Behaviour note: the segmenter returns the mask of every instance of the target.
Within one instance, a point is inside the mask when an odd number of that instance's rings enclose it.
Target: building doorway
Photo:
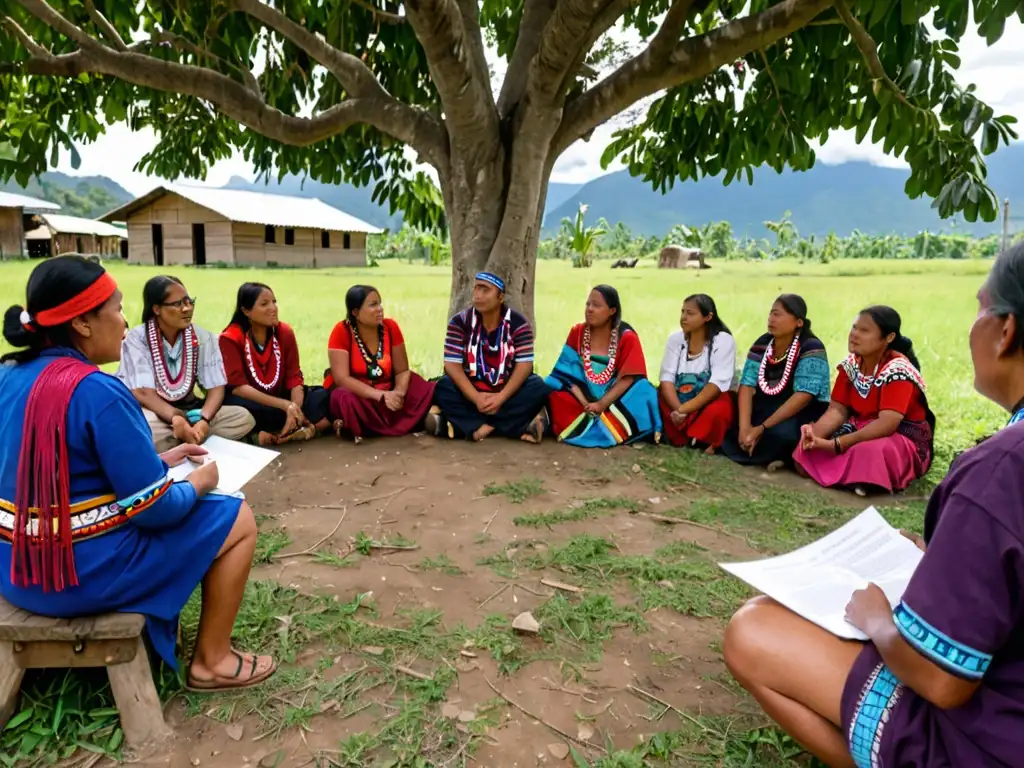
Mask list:
[[[193,264],[200,266],[206,266],[206,256],[205,224],[202,223],[192,223],[192,238]]]
[[[162,224],[152,224],[152,241],[154,264],[156,266],[164,266],[164,250],[163,231]]]

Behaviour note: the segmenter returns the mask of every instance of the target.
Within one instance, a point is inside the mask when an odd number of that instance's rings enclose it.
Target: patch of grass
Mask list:
[[[426,557],[421,560],[418,566],[421,570],[428,571],[438,571],[447,575],[456,576],[463,575],[464,571],[460,568],[444,554],[442,554],[434,558]]]
[[[354,551],[365,556],[370,556],[375,549],[401,548],[415,548],[416,543],[412,540],[406,538],[400,534],[380,540],[375,540],[363,531],[359,531],[355,537],[354,546]]]
[[[544,493],[544,485],[542,480],[530,478],[520,480],[502,484],[489,483],[483,490],[483,495],[487,497],[499,495],[505,496],[511,503],[521,504],[528,499]]]
[[[259,531],[253,561],[254,565],[270,563],[276,554],[290,544],[291,540],[287,532],[280,527],[265,531]]]
[[[572,503],[569,508],[546,513],[540,513],[524,515],[513,518],[513,524],[517,526],[532,527],[538,527],[545,526],[549,528],[557,524],[594,518],[613,511],[620,510],[631,512],[638,511],[643,506],[635,500],[623,497],[598,497],[582,500],[577,500]]]

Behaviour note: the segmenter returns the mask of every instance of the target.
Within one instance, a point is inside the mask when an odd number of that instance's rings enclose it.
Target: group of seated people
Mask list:
[[[153,277],[144,288],[143,322],[125,335],[118,376],[138,399],[159,451],[181,443],[202,444],[208,434],[277,445],[330,432],[360,441],[367,436],[396,436],[422,429],[436,436],[482,440],[493,434],[539,444],[547,433],[572,446],[601,448],[648,440],[721,453],[737,463],[763,465],[772,470],[788,464],[820,485],[898,491],[926,473],[930,465],[934,423],[912,342],[902,335],[900,314],[886,306],[873,306],[861,311],[849,334],[849,349],[832,387],[826,349],[813,332],[805,301],[795,294],[781,294],[769,310],[767,329],[751,346],[737,380],[736,343],[711,296],[697,293],[683,300],[679,329],[667,338],[657,387],[649,381],[643,347],[635,330],[624,321],[619,293],[608,285],[595,286],[587,299],[583,321],[572,328],[548,378],[534,374],[533,331],[526,317],[506,305],[502,278],[487,272],[476,275],[472,306],[450,319],[445,342],[443,376],[430,382],[410,369],[402,329],[384,313],[380,291],[358,284],[346,294],[346,317],[333,328],[327,344],[328,367],[321,387],[305,384],[294,330],[280,319],[276,298],[270,286],[249,282],[240,287],[232,320],[218,338],[194,324],[195,301],[177,277]]]
[[[802,299],[782,295],[771,308],[767,333],[752,345],[733,396],[734,342],[709,296],[684,301],[680,330],[669,338],[657,390],[649,383],[637,334],[623,323],[617,294],[604,286],[590,293],[584,323],[574,328],[547,383],[532,375],[532,333],[522,316],[504,307],[498,278],[481,275],[472,308],[454,318],[448,331],[445,378],[431,385],[410,372],[398,326],[383,317],[378,292],[366,288],[348,292],[349,319],[332,334],[327,387],[305,387],[293,333],[279,322],[273,292],[264,286],[243,286],[234,319],[219,341],[191,323],[195,302],[173,278],[148,285],[144,325],[127,334],[120,291],[103,266],[78,256],[61,256],[41,262],[28,280],[26,305],[7,309],[2,335],[13,348],[0,367],[0,595],[18,608],[63,619],[114,611],[142,613],[154,652],[177,669],[175,630],[185,601],[202,585],[201,614],[184,681],[190,691],[218,691],[260,684],[278,669],[274,658],[237,649],[230,640],[255,552],[257,532],[253,511],[240,495],[219,494],[217,462],[201,462],[207,433],[273,442],[334,429],[354,435],[398,433],[426,420],[436,431],[482,439],[494,433],[536,441],[550,425],[563,440],[593,447],[653,438],[663,429],[670,442],[718,450],[749,464],[787,459],[821,483],[863,482],[897,489],[929,466],[933,423],[919,370],[894,310],[876,306],[859,314],[830,397],[825,350],[813,334]],[[844,641],[763,596],[738,611],[724,634],[724,658],[730,671],[781,728],[830,767],[1019,765],[1024,738],[1024,620],[1020,605],[1024,580],[1024,244],[998,256],[978,296],[979,310],[969,334],[975,389],[1011,415],[1005,429],[958,457],[930,500],[924,523],[923,556],[897,606],[874,583],[852,593],[846,616],[868,640]],[[190,460],[199,464],[184,481],[174,482],[167,469]],[[121,360],[118,378],[99,369]],[[195,400],[191,387],[198,381],[206,396]]]

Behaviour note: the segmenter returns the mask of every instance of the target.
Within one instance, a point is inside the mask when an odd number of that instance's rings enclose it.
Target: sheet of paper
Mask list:
[[[216,461],[219,473],[219,482],[215,492],[226,494],[236,493],[278,456],[279,452],[248,444],[224,439],[217,436],[211,436],[202,445],[209,453],[203,458],[207,461]],[[174,481],[184,480],[197,467],[190,460],[170,469],[169,474]]]
[[[805,618],[839,637],[866,640],[866,636],[845,620],[845,609],[853,592],[873,582],[882,588],[893,607],[897,605],[923,554],[914,544],[889,525],[874,507],[870,507],[848,523],[817,541],[787,554],[762,560],[738,563],[719,563],[721,567]]]

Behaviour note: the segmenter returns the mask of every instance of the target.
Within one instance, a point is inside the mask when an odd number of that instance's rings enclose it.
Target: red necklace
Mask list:
[[[587,379],[592,383],[599,385],[604,385],[611,381],[615,372],[618,335],[618,329],[613,329],[610,336],[608,350],[608,363],[604,370],[599,374],[594,373],[592,365],[591,340],[590,327],[586,325],[583,334],[583,365]]]
[[[276,391],[281,371],[281,354],[279,344],[276,335],[271,330],[271,352],[274,359],[274,373],[271,381],[266,382],[262,379],[254,362],[250,346],[255,342],[251,340],[251,331],[246,334],[244,347],[247,364],[254,383],[261,389],[268,393]]]
[[[786,358],[786,363],[781,379],[774,385],[769,385],[766,379],[766,370],[769,363],[776,363],[780,361],[773,358],[774,348],[773,342],[769,342],[761,362],[758,374],[758,387],[765,394],[771,396],[777,395],[783,391],[787,385],[794,368],[795,362],[799,353],[799,334],[795,334],[791,343]]]

